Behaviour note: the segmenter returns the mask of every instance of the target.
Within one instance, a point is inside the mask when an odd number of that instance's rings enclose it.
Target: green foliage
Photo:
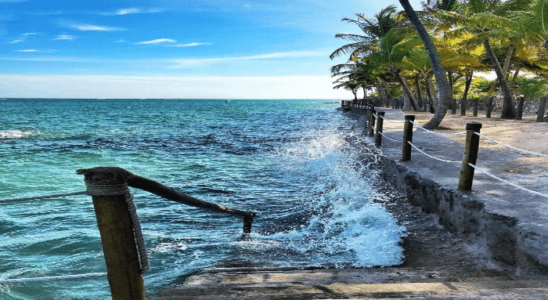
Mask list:
[[[517,91],[524,96],[526,101],[531,101],[531,100],[539,98],[544,95],[548,94],[548,80],[543,78],[536,77],[530,78],[523,76],[518,76],[516,82],[518,86]]]

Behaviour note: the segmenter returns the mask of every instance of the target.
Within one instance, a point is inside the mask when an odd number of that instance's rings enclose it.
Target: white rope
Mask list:
[[[400,140],[393,139],[387,136],[381,132],[378,132],[380,135],[389,140],[396,142],[402,142],[404,141]]]
[[[410,121],[415,127],[423,130],[429,133],[431,133],[443,136],[452,136],[465,135],[466,133],[467,132],[457,133],[441,133],[430,130],[423,127],[412,121]]]
[[[134,195],[128,192],[126,195],[126,200],[128,207],[134,232],[135,239],[137,247],[139,258],[141,270],[142,274],[149,270],[150,268],[147,255],[143,236],[142,231],[134,202]]]
[[[405,121],[398,121],[387,119],[385,118],[387,117],[381,116],[379,114],[379,118],[380,116],[383,120],[394,123],[400,123],[400,124],[404,122]]]
[[[84,192],[78,192],[63,194],[59,194],[43,196],[26,198],[24,198],[4,199],[0,200],[0,203],[4,203],[15,202],[24,201],[39,200],[44,199],[59,198],[69,196],[78,195],[82,195],[86,194],[85,190]]]
[[[428,154],[425,152],[421,150],[410,142],[408,140],[408,144],[412,146],[415,149],[421,153],[431,158],[442,162],[451,163],[455,163],[459,164],[463,162],[455,161],[451,161],[438,158]]]
[[[531,190],[518,185],[503,179],[491,174],[484,170],[470,163],[468,165],[479,171],[492,178],[500,181],[530,193],[543,197],[548,198],[548,195],[547,195]]]
[[[38,277],[34,278],[30,278],[12,279],[0,280],[0,284],[15,284],[22,283],[37,282],[52,281],[56,281],[74,279],[88,278],[103,277],[107,276],[107,273],[87,273],[89,274],[72,275],[58,276]]]
[[[480,134],[481,133],[475,132],[474,133],[482,138],[486,139],[492,142],[511,149],[516,151],[532,155],[543,157],[548,157],[548,155],[538,153],[521,149],[511,146],[507,145],[492,139]]]

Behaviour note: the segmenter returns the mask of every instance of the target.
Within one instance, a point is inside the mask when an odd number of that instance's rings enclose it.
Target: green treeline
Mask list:
[[[349,42],[333,52],[330,57],[347,56],[348,62],[331,67],[331,73],[336,79],[334,88],[343,88],[353,92],[356,100],[358,90],[363,90],[364,98],[367,91],[384,103],[389,103],[392,99],[402,96],[405,102],[405,109],[435,112],[440,107],[456,115],[459,106],[461,115],[476,100],[486,111],[486,116],[490,117],[497,95],[501,100],[499,104],[501,118],[520,119],[524,103],[537,101],[548,94],[548,0],[472,0],[468,1],[444,0],[423,5],[422,11],[416,11],[419,20],[410,20],[406,12],[397,10],[395,6],[388,6],[370,18],[362,14],[342,20],[356,25],[361,33],[340,33],[335,36]],[[447,100],[440,99],[439,83],[434,76],[434,70],[423,42],[415,30],[417,21],[421,23],[434,45],[442,65],[450,90]],[[488,80],[480,75],[489,72],[496,74],[496,80]]]

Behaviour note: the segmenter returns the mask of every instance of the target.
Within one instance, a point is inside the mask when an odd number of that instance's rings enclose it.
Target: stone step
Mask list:
[[[281,299],[446,299],[548,299],[548,278],[527,278],[513,279],[507,276],[498,276],[494,274],[483,274],[487,276],[465,277],[445,276],[442,272],[408,270],[399,268],[378,269],[326,270],[291,270],[281,271],[233,270],[213,270],[191,277],[183,284],[159,294],[154,300],[177,300],[190,299],[197,300],[206,299],[210,300],[223,299],[256,299],[260,300]]]

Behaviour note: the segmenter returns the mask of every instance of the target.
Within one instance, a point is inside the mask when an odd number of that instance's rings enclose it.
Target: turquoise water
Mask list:
[[[189,274],[217,265],[360,267],[399,264],[402,259],[402,250],[398,245],[404,229],[373,199],[387,197],[374,187],[378,176],[365,165],[355,161],[355,153],[347,141],[354,122],[337,111],[338,102],[305,100],[283,101],[219,100],[9,100],[0,101],[0,199],[85,191],[83,177],[75,174],[76,169],[100,166],[119,166],[139,175],[156,180],[194,197],[243,210],[258,211],[250,238],[242,239],[242,220],[238,218],[181,205],[138,190],[133,190],[152,269],[144,277],[148,296],[179,283]],[[0,204],[0,279],[5,279],[106,272],[99,234],[90,197],[83,195],[51,200],[40,200],[21,203]],[[109,299],[109,288],[106,278],[54,282],[0,285],[0,299]]]

